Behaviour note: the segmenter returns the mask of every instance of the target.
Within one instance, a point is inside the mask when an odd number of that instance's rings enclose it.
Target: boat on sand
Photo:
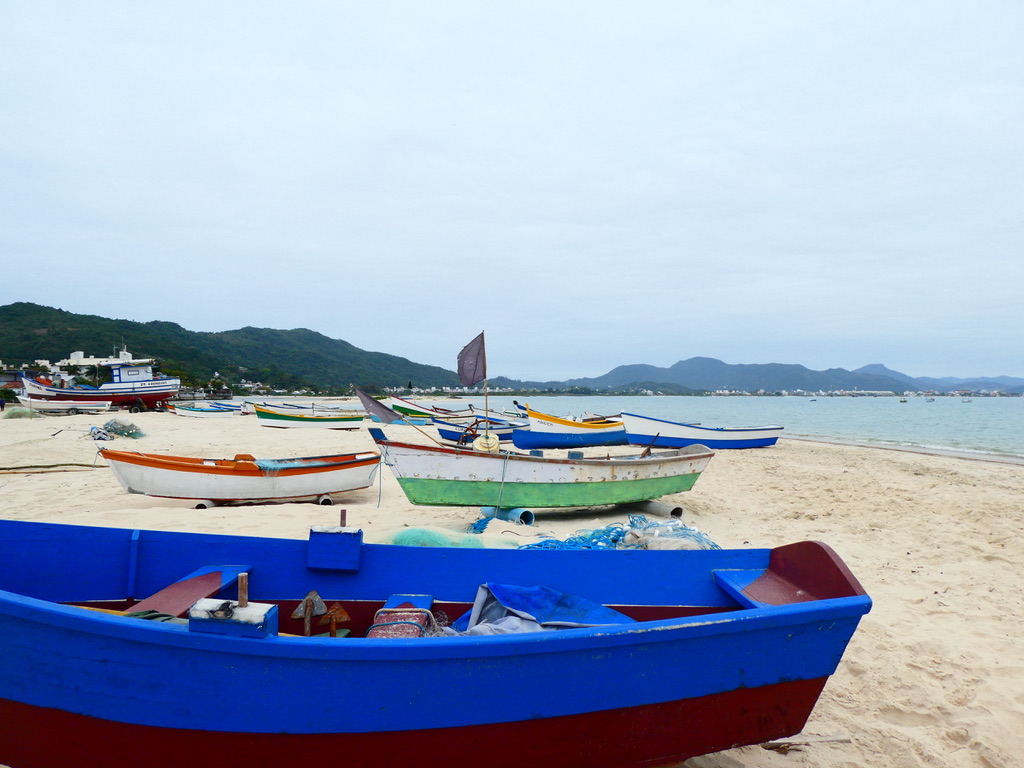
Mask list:
[[[0,520],[0,762],[18,768],[153,768],[343,764],[349,768],[415,765],[421,768],[627,768],[676,764],[694,756],[800,733],[871,601],[839,556],[822,543],[800,542],[772,549],[637,551],[553,551],[417,547],[365,544],[357,528],[313,528],[307,540],[140,530]]]
[[[297,409],[288,410],[254,405],[253,408],[260,426],[279,428],[315,428],[338,429],[357,429],[362,425],[364,418],[364,413],[348,411],[314,412]]]
[[[499,508],[548,507],[582,507],[643,501],[690,490],[713,456],[712,452],[700,446],[628,456],[590,457],[571,452],[565,456],[524,454],[505,450],[490,452],[454,446],[416,444],[391,441],[379,427],[368,429],[381,451],[382,461],[389,466],[410,502],[414,504],[445,506],[491,506]]]
[[[527,405],[523,408],[528,421],[528,428],[515,431],[512,436],[513,445],[523,450],[542,449],[575,448],[627,444],[625,429],[621,419],[598,417],[586,419],[570,419],[535,411]]]
[[[332,504],[331,495],[371,486],[379,463],[379,454],[374,452],[282,459],[258,459],[249,454],[238,454],[232,459],[208,459],[106,449],[101,449],[100,454],[110,467],[115,477],[126,492],[159,497],[197,500],[200,508],[224,503],[310,500],[325,504]]]

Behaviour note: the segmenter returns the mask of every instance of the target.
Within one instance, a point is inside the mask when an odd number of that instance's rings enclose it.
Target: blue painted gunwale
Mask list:
[[[541,431],[535,431],[528,428],[513,430],[512,439],[514,446],[522,450],[545,449],[566,449],[603,446],[627,445],[625,430],[613,430],[606,433],[585,434],[581,433],[564,433]]]
[[[702,697],[728,691],[826,677],[833,672],[862,614],[871,608],[866,595],[617,626],[509,636],[372,640],[273,637],[258,639],[191,633],[185,626],[139,621],[49,602],[120,599],[151,594],[196,568],[214,563],[251,562],[250,599],[298,599],[314,586],[325,600],[384,600],[389,594],[426,593],[450,602],[470,601],[482,581],[545,585],[612,605],[703,605],[717,609],[739,605],[710,578],[712,569],[764,569],[771,550],[572,552],[411,548],[361,544],[357,573],[308,568],[306,541],[127,530],[0,521],[0,623],[0,698],[119,722],[187,729],[259,733],[368,733],[525,721]],[[75,657],[75,664],[53,664],[64,657]],[[338,691],[336,696],[311,696],[322,691]]]
[[[468,427],[476,422],[456,423],[447,421],[433,416],[430,420],[441,438],[457,443],[461,441]],[[486,430],[491,434],[497,436],[500,442],[512,441],[512,434],[518,427],[507,422],[500,422],[492,419]],[[485,432],[483,424],[477,424],[475,435],[481,435]]]

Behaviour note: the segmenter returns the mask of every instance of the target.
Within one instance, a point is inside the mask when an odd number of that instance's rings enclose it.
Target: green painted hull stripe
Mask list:
[[[258,414],[259,418],[264,419],[288,421],[312,421],[314,417],[310,416],[290,415],[262,412]],[[327,416],[315,416],[316,421],[343,421],[348,422],[361,421],[363,417],[359,416],[348,417],[346,416],[335,417]]]
[[[410,502],[422,505],[445,506],[554,507],[573,507],[636,502],[691,490],[700,473],[667,477],[624,481],[548,483],[502,483],[494,481],[461,481],[415,478],[397,478]]]

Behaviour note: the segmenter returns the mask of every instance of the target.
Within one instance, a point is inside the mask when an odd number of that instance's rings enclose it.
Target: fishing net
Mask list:
[[[114,418],[104,424],[102,430],[109,436],[126,437],[136,439],[146,436],[134,423],[118,418]]]
[[[442,531],[434,529],[416,528],[408,528],[390,536],[384,543],[402,546],[437,547],[476,548],[483,548],[483,544],[478,537],[452,531]]]
[[[603,528],[579,531],[574,535],[562,540],[551,538],[521,546],[520,549],[584,550],[605,549],[717,549],[721,548],[704,533],[683,523],[677,519],[662,521],[649,521],[645,516],[630,514],[628,518],[628,524],[613,523]]]
[[[9,406],[5,408],[2,417],[6,419],[45,418],[45,415],[36,410],[21,406]]]

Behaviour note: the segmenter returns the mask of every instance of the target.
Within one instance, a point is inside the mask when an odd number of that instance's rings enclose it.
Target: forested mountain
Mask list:
[[[55,362],[78,350],[93,356],[115,355],[123,343],[135,357],[155,357],[163,374],[182,376],[189,385],[203,385],[217,374],[230,383],[246,380],[259,381],[277,388],[345,389],[352,383],[371,390],[413,382],[418,386],[457,386],[457,374],[439,367],[419,364],[397,356],[362,350],[344,341],[335,340],[307,329],[279,330],[252,327],[213,333],[189,331],[174,323],[157,321],[144,323],[77,314],[29,303],[16,303],[0,307],[0,358],[9,366],[45,359]]]

